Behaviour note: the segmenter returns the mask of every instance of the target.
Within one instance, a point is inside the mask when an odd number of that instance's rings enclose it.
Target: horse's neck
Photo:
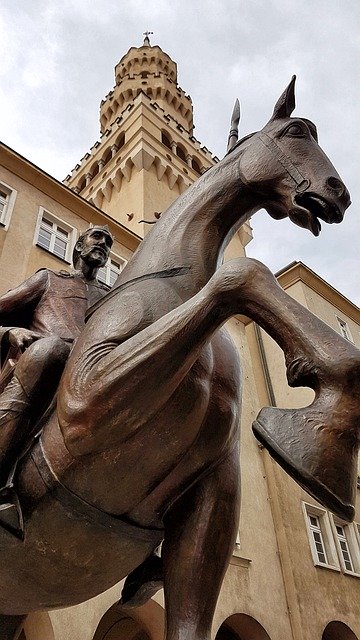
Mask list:
[[[176,267],[191,267],[185,286],[191,296],[204,286],[216,269],[222,258],[223,252],[232,235],[240,225],[244,223],[256,209],[250,195],[241,182],[238,171],[238,162],[221,162],[206,173],[172,204],[145,238],[117,284],[148,273],[167,270]]]

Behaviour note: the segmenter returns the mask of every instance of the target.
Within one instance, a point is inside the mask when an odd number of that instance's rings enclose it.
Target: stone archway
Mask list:
[[[339,621],[331,621],[326,627],[322,635],[322,640],[358,640],[358,638],[350,628],[345,624]]]
[[[129,609],[123,608],[118,604],[114,604],[103,616],[96,630],[93,640],[162,640],[164,633],[164,613],[163,608],[151,599],[146,605],[135,609]]]
[[[109,628],[101,636],[101,640],[152,640],[144,628],[136,621],[129,617],[124,617],[117,620],[113,621]]]
[[[244,614],[234,614],[224,621],[217,632],[215,640],[272,640],[260,623],[251,616]]]

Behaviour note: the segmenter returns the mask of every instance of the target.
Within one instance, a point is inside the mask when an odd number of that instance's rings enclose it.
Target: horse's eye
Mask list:
[[[304,129],[304,127],[299,124],[293,124],[288,127],[284,133],[291,136],[298,137],[303,137],[306,133]]]

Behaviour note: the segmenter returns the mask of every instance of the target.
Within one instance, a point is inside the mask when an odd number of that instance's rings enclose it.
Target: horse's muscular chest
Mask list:
[[[154,512],[163,513],[169,503],[196,477],[223,455],[234,435],[238,422],[239,396],[240,387],[236,362],[232,347],[223,335],[219,335],[202,350],[199,357],[176,390],[159,411],[137,432],[118,448],[87,460],[83,470],[84,477],[102,472],[102,494],[99,501],[104,509],[113,512],[128,512],[137,517],[142,523],[153,522]],[[224,376],[224,367],[233,374],[230,379]],[[120,484],[122,491],[114,494],[113,487]],[[81,483],[81,469],[77,469],[77,481]]]

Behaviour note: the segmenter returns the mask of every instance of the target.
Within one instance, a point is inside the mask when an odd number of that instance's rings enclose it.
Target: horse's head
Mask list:
[[[272,117],[262,130],[245,138],[237,143],[233,149],[239,148],[241,176],[245,184],[255,191],[263,206],[274,219],[280,219],[288,216],[295,224],[310,229],[315,236],[319,235],[321,228],[319,218],[328,223],[338,223],[342,221],[345,210],[350,204],[350,195],[332,164],[319,146],[317,140],[317,132],[314,124],[303,118],[291,118],[290,116],[295,107],[295,75],[289,85],[276,103]]]

